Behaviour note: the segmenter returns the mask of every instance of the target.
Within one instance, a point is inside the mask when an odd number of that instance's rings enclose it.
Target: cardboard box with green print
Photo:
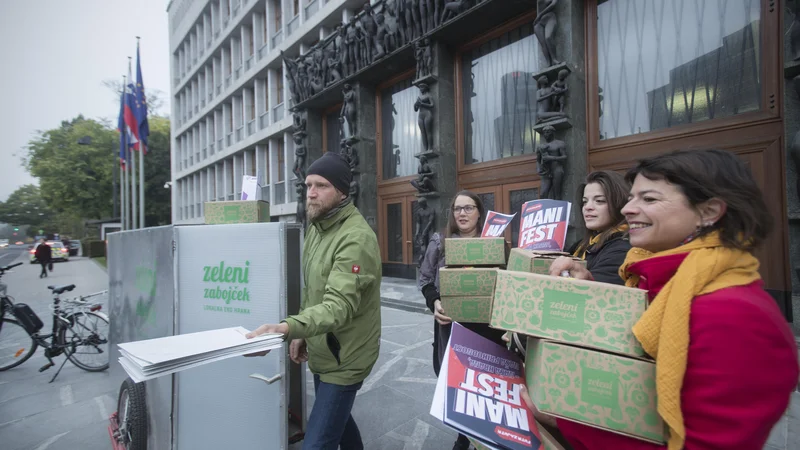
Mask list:
[[[505,266],[507,259],[505,240],[502,238],[449,238],[445,239],[445,266]]]
[[[491,319],[493,298],[490,296],[441,296],[440,299],[446,315],[456,322],[463,323],[489,323]]]
[[[647,357],[644,351],[631,330],[646,309],[648,303],[646,291],[604,283],[528,273],[498,270],[490,325],[495,328],[548,339],[612,352],[634,357]]]
[[[475,267],[473,268],[441,268],[439,271],[439,291],[441,296],[493,296],[498,269],[496,268]]]
[[[534,251],[517,248],[513,248],[510,252],[507,264],[507,269],[511,271],[527,272],[537,274],[548,275],[550,267],[554,260],[559,257],[564,256],[570,257],[575,261],[585,266],[587,262],[572,256],[565,252],[543,251]]]
[[[270,208],[268,202],[260,200],[244,200],[236,201],[208,202],[204,203],[204,215],[206,224],[221,224],[270,222]]]
[[[526,361],[526,382],[533,402],[541,412],[558,417],[658,444],[666,442],[668,435],[667,428],[657,411],[655,363],[651,362],[555,342],[528,337]]]

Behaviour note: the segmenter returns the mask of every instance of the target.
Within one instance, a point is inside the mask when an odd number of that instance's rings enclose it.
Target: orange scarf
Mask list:
[[[760,279],[758,260],[748,252],[724,247],[716,232],[670,250],[653,254],[641,248],[632,248],[618,272],[628,287],[638,287],[639,277],[627,271],[632,264],[647,259],[670,255],[689,253],[669,282],[665,285],[633,328],[634,333],[646,352],[656,360],[656,384],[658,403],[658,412],[669,427],[670,435],[668,443],[668,450],[678,450],[683,448],[686,434],[681,409],[681,391],[687,364],[688,348],[690,340],[689,327],[691,304],[695,297],[729,287],[748,285]]]

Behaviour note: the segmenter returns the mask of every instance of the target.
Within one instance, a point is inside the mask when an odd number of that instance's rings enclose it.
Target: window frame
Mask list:
[[[637,134],[600,140],[600,115],[588,113],[592,111],[599,111],[599,59],[597,38],[598,28],[598,0],[588,0],[586,4],[585,23],[585,41],[587,108],[586,120],[587,144],[589,153],[614,149],[650,142],[658,142],[678,137],[695,136],[711,131],[715,132],[733,130],[744,125],[763,124],[782,119],[783,114],[782,71],[774,69],[782,66],[782,47],[779,36],[773,30],[782,30],[782,11],[776,7],[775,0],[760,0],[761,13],[759,30],[760,50],[761,109],[732,116],[706,120],[696,123],[684,124]]]
[[[398,83],[415,77],[415,69],[412,68],[403,72],[396,76],[380,84],[376,89],[375,95],[376,103],[376,140],[377,162],[377,180],[378,185],[386,195],[396,195],[416,192],[416,189],[408,182],[417,178],[417,175],[412,175],[388,179],[384,179],[383,174],[383,133],[382,101],[381,97],[383,91]]]
[[[463,90],[466,80],[462,80],[463,57],[464,53],[515,29],[530,23],[536,18],[536,11],[534,7],[531,11],[517,18],[504,23],[458,48],[454,55],[454,65],[456,129],[456,158],[458,178],[458,186],[464,186],[479,187],[496,185],[500,179],[505,184],[539,180],[536,164],[535,152],[529,155],[521,155],[473,164],[465,164],[465,110],[463,102]]]

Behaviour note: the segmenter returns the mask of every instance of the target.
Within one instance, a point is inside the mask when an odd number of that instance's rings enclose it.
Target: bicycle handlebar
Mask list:
[[[0,274],[13,268],[19,266],[23,264],[22,262],[18,262],[18,263],[11,264],[4,267],[0,267]]]

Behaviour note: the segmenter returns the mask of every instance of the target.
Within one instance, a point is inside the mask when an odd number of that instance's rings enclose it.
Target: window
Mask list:
[[[252,94],[248,96],[250,100],[249,105],[249,116],[248,120],[254,120],[256,116],[255,105],[254,97]]]
[[[531,22],[461,53],[462,103],[464,159],[466,165],[486,162],[516,156],[534,154],[538,136],[533,128],[536,124],[537,96],[537,84],[532,75],[538,71],[539,49]]]
[[[341,106],[341,104],[336,107],[331,109],[329,113],[325,117],[325,139],[325,151],[336,152],[336,153],[340,152],[340,142],[342,138],[341,131],[341,125],[339,121]]]
[[[277,158],[277,172],[277,182],[283,182],[285,177],[285,155],[284,144],[283,140],[276,140]]]
[[[277,103],[275,104],[280,104],[284,102],[284,87],[283,68],[281,67],[277,72],[277,80],[276,87]]]
[[[254,52],[254,38],[253,33],[249,28],[248,30],[248,36],[249,56],[253,56]]]
[[[750,112],[761,108],[760,51],[760,2],[756,0],[656,0],[649,2],[630,0],[608,0],[599,2],[597,9],[597,50],[600,105],[600,138],[607,139],[631,135]]]
[[[280,0],[276,0],[273,2],[274,20],[274,25],[275,33],[282,30],[282,8]]]
[[[292,0],[292,17],[293,17],[298,15],[300,10],[299,5],[299,0]]]
[[[268,83],[266,79],[264,81],[264,89],[262,90],[264,94],[264,105],[265,111],[269,109],[270,105],[269,100],[269,94]]]
[[[411,77],[384,89],[380,93],[381,103],[381,128],[382,140],[381,144],[382,160],[382,178],[386,180],[398,177],[410,176],[417,173],[418,160],[413,156],[422,152],[421,134],[417,121],[418,114],[414,110],[414,106],[419,94],[419,89],[411,84]]]
[[[269,38],[267,23],[266,15],[265,15],[262,21],[263,31],[262,29],[263,35],[263,40],[262,44],[266,44],[268,41],[268,36]]]

